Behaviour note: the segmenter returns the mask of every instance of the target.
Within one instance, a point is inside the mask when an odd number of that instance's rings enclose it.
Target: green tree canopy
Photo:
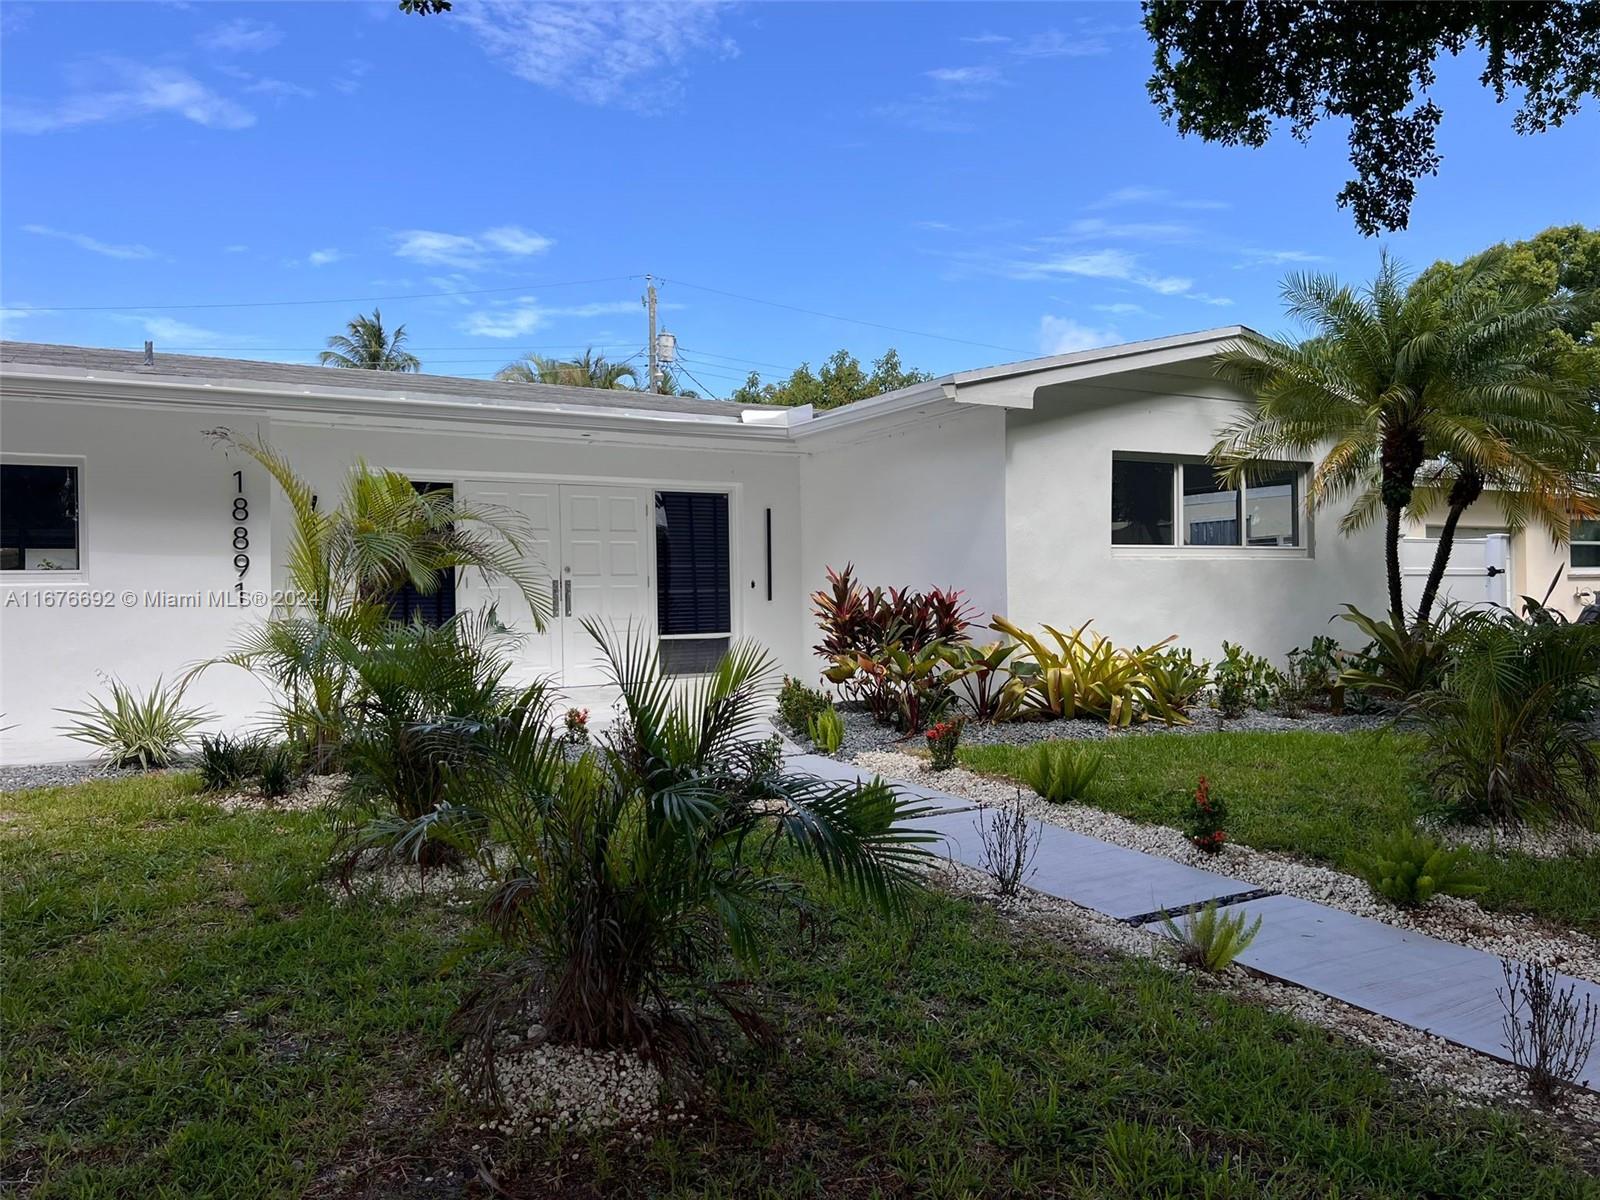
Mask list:
[[[397,327],[391,335],[383,328],[380,310],[375,308],[371,316],[359,315],[348,322],[345,333],[335,335],[327,339],[327,349],[319,354],[320,365],[337,368],[411,372],[420,371],[420,359],[403,348],[407,336],[404,325]]]
[[[1538,133],[1557,126],[1600,88],[1600,4],[1579,1],[1514,3],[1350,3],[1343,0],[1257,0],[1223,3],[1206,0],[1144,0],[1144,26],[1155,47],[1155,69],[1147,88],[1164,116],[1183,133],[1230,145],[1262,146],[1281,119],[1302,142],[1322,119],[1349,119],[1350,159],[1357,175],[1338,193],[1338,205],[1351,208],[1358,228],[1367,234],[1406,227],[1417,179],[1437,173],[1441,158],[1434,139],[1443,111],[1429,94],[1439,53],[1459,54],[1471,44],[1488,55],[1481,81],[1501,102],[1512,89],[1522,94],[1512,125],[1520,133]]]
[[[903,367],[896,350],[891,347],[866,371],[857,358],[844,349],[837,350],[815,374],[805,362],[783,382],[762,384],[759,373],[752,371],[744,384],[733,392],[730,399],[740,403],[794,406],[809,404],[819,410],[832,409],[930,379],[930,373]]]

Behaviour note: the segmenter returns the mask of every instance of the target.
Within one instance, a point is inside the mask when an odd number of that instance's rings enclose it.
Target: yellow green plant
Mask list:
[[[1125,727],[1154,715],[1174,724],[1188,721],[1151,674],[1156,655],[1175,639],[1175,635],[1149,647],[1121,648],[1089,628],[1089,621],[1067,634],[1049,625],[1042,626],[1046,637],[1034,635],[1001,616],[995,616],[990,627],[1014,639],[1023,648],[1011,664],[1012,678],[1001,690],[1007,704],[1051,718],[1098,717],[1113,726]]]

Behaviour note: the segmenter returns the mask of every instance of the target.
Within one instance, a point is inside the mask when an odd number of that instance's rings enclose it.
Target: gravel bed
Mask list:
[[[1488,912],[1469,899],[1441,896],[1416,909],[1402,909],[1375,898],[1364,881],[1326,866],[1309,863],[1287,855],[1229,843],[1213,856],[1196,849],[1180,831],[1165,826],[1141,823],[1086,805],[1056,805],[1023,788],[1020,794],[1031,817],[1121,846],[1169,858],[1201,869],[1214,871],[1283,893],[1494,954],[1543,963],[1575,976],[1600,983],[1600,942],[1578,931],[1560,929],[1541,919],[1510,913]],[[934,788],[987,805],[1011,802],[1020,792],[1015,784],[982,776],[960,768],[934,773],[923,759],[900,753],[875,752],[856,756],[855,763],[879,774]]]
[[[628,1053],[591,1050],[546,1042],[543,1025],[531,1024],[524,1038],[506,1038],[494,1061],[504,1104],[478,1128],[487,1133],[508,1134],[517,1133],[629,1131],[637,1141],[645,1127],[660,1122],[674,1123],[688,1119],[683,1100],[671,1106],[665,1097],[663,1077],[655,1067]],[[479,1105],[492,1105],[492,1097],[475,1094],[467,1084],[461,1064],[451,1068],[452,1082]]]
[[[233,793],[209,795],[205,797],[225,811],[264,811],[268,812],[311,811],[323,808],[330,804],[344,784],[344,775],[312,775],[288,795],[273,800],[254,790]]]
[[[86,760],[75,762],[0,766],[0,794],[35,788],[67,786],[105,778],[119,778],[142,774],[138,769],[111,768],[98,761]]]
[[[1519,1071],[1498,1059],[1296,985],[1267,979],[1237,966],[1216,977],[1183,965],[1165,951],[1165,936],[1151,929],[1134,927],[1065,900],[1026,887],[1015,897],[1003,900],[993,895],[992,880],[984,872],[949,862],[936,869],[934,881],[951,893],[986,900],[1013,926],[1064,933],[1071,944],[1115,954],[1163,959],[1168,968],[1191,976],[1204,987],[1220,989],[1315,1025],[1377,1051],[1387,1065],[1425,1086],[1440,1090],[1462,1103],[1508,1105],[1550,1117],[1530,1100]],[[1581,1091],[1569,1093],[1569,1102],[1555,1119],[1588,1161],[1600,1156],[1600,1094]]]
[[[1254,710],[1235,720],[1224,720],[1215,709],[1196,709],[1188,725],[1168,725],[1158,720],[1116,730],[1095,719],[1005,722],[998,724],[968,720],[962,735],[962,745],[1028,745],[1051,740],[1086,740],[1166,734],[1184,735],[1220,732],[1277,732],[1300,731],[1344,733],[1385,728],[1392,724],[1393,716],[1385,714],[1309,714],[1298,719]],[[908,736],[876,724],[865,710],[840,708],[846,736],[839,756],[848,757],[871,751],[899,749],[922,745],[921,735]]]

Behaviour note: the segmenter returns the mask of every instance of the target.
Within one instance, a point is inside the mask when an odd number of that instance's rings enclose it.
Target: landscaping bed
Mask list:
[[[659,1120],[637,1132],[497,1132],[446,1084],[453,1043],[445,1022],[473,977],[474,955],[462,953],[457,908],[436,893],[336,904],[322,887],[330,835],[322,812],[222,807],[199,795],[192,776],[172,773],[6,797],[4,1019],[4,1189],[21,1196],[553,1196],[1184,1195],[1597,1197],[1595,1148],[1579,1131],[1511,1104],[1484,1108],[1416,1085],[1385,1064],[1406,1056],[1291,1019],[1191,974],[1112,951],[1070,924],[1036,921],[976,899],[977,878],[913,896],[906,920],[886,926],[810,878],[811,918],[777,917],[756,990],[779,1041],[771,1051],[735,1041],[686,1104],[695,1120]]]

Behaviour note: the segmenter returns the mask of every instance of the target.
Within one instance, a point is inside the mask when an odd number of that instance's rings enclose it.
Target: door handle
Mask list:
[[[561,616],[560,580],[551,578],[551,590],[550,613],[553,618]]]
[[[570,578],[564,581],[565,609],[565,616],[572,617],[572,582]]]
[[[1493,578],[1497,576],[1505,573],[1504,569],[1491,565],[1486,568],[1486,573],[1489,578]]]

